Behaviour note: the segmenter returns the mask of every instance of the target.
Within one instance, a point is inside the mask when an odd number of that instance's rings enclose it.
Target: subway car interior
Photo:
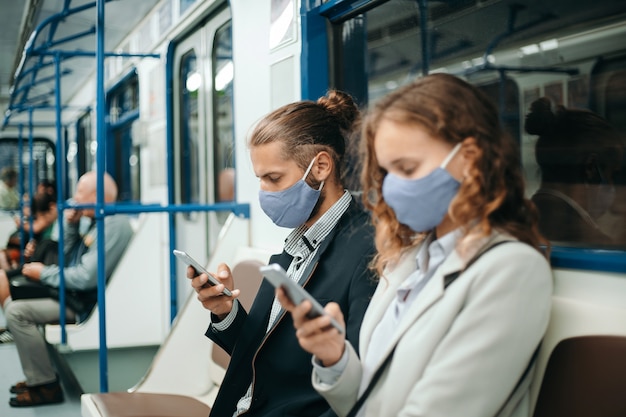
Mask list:
[[[174,257],[173,249],[184,250],[213,272],[222,261],[234,266],[234,275],[256,276],[271,254],[279,253],[289,230],[276,228],[258,203],[259,181],[251,166],[247,142],[252,127],[271,110],[297,100],[315,100],[331,88],[348,91],[364,110],[390,92],[430,73],[451,73],[479,87],[496,102],[503,124],[518,146],[527,192],[539,208],[541,233],[551,241],[550,259],[554,280],[552,316],[538,354],[531,386],[532,416],[573,415],[546,411],[551,396],[588,396],[588,416],[626,415],[626,409],[603,411],[595,391],[622,393],[626,377],[626,115],[626,2],[620,0],[205,0],[0,0],[0,168],[2,193],[10,186],[17,198],[11,205],[0,195],[0,261],[4,270],[11,261],[10,240],[16,236],[23,242],[33,237],[22,225],[33,222],[29,204],[42,181],[55,184],[57,217],[50,230],[62,248],[63,214],[77,208],[96,210],[94,227],[102,227],[107,216],[128,215],[133,235],[109,278],[105,276],[104,234],[99,234],[97,303],[79,323],[67,323],[63,311],[59,322],[40,327],[65,392],[64,403],[19,409],[9,406],[9,385],[24,379],[17,350],[7,333],[5,316],[0,308],[0,416],[207,416],[230,358],[204,336],[211,314],[200,305],[186,277],[186,266]],[[606,120],[615,134],[608,140],[589,138],[580,178],[570,178],[571,187],[587,190],[585,199],[547,188],[536,136],[524,130],[531,104],[544,96],[552,106],[590,110]],[[619,340],[623,348],[613,356],[598,349],[592,354],[574,353],[554,366],[558,346],[573,339],[608,337]],[[79,178],[89,170],[97,173],[97,202],[83,207],[73,200]],[[569,392],[553,389],[562,382],[548,371],[560,366],[589,389]],[[105,202],[104,172],[114,179],[118,188],[116,202]],[[242,304],[251,303],[259,280],[248,285]],[[349,167],[356,173],[361,168],[356,147]],[[558,151],[573,156],[574,140]],[[359,192],[358,177],[350,187]]]

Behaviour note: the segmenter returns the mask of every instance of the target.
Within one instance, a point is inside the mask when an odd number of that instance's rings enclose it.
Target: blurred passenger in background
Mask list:
[[[0,173],[0,209],[5,210],[17,210],[19,207],[19,194],[16,188],[18,175],[16,170],[12,167],[5,167]]]
[[[260,181],[260,206],[277,226],[293,229],[286,239],[283,252],[270,258],[270,263],[278,263],[286,270],[289,277],[300,284],[321,302],[336,301],[346,314],[346,336],[356,347],[362,317],[376,285],[368,265],[374,253],[373,232],[368,216],[341,181],[347,139],[360,113],[351,97],[338,91],[332,91],[316,101],[301,101],[286,105],[268,114],[254,128],[249,143],[253,169]],[[267,280],[262,283],[250,311],[246,311],[236,298],[239,294],[228,265],[220,264],[216,275],[223,284],[205,289],[206,275],[195,276],[196,272],[190,266],[188,274],[203,306],[212,312],[207,336],[232,356],[210,415],[218,417],[247,416],[292,416],[307,417],[334,416],[327,402],[311,387],[310,374],[312,367],[310,356],[298,346],[290,315],[286,315],[275,298],[273,286]],[[232,298],[221,294],[224,285],[234,292]]]
[[[533,102],[526,118],[525,129],[528,133],[539,136],[536,145],[536,159],[541,171],[541,186],[532,198],[540,212],[540,229],[547,238],[558,243],[603,246],[626,246],[626,183],[617,179],[624,175],[624,142],[615,129],[604,119],[591,111],[579,109],[567,109],[561,105],[553,107],[549,99],[544,97]],[[602,228],[603,222],[608,227]]]
[[[17,229],[9,238],[5,249],[0,252],[0,269],[9,270],[17,267],[23,250],[26,258],[30,258],[39,245],[40,251],[44,249],[38,243],[56,240],[53,236],[58,215],[56,198],[56,188],[53,183],[46,181],[41,181],[37,188],[37,192],[30,201],[30,209],[24,209],[24,217],[17,216],[14,218]],[[28,254],[24,250],[26,245],[22,245],[22,234],[30,245]],[[32,240],[29,240],[31,228],[32,223]],[[35,259],[43,261],[43,257],[38,257]],[[53,261],[49,257],[48,262]]]
[[[58,301],[60,280],[60,265],[45,265],[40,262],[32,262],[24,265],[19,276],[8,278],[4,271],[0,271],[0,303],[4,308],[8,331],[3,329],[0,339],[6,341],[6,334],[10,334],[15,342],[26,380],[10,386],[10,392],[17,395],[9,400],[12,407],[25,407],[62,402],[64,398],[62,389],[49,357],[44,337],[39,327],[49,323],[58,323],[60,315],[60,306]],[[95,306],[97,299],[98,267],[98,250],[97,229],[95,225],[95,208],[65,209],[64,240],[65,264],[63,268],[66,292],[66,323],[72,323],[83,320]],[[125,250],[133,232],[127,215],[106,216],[104,224],[105,229],[106,277],[110,276]],[[97,173],[92,171],[80,176],[73,199],[78,204],[96,204]],[[105,173],[104,180],[104,197],[106,204],[117,200],[117,187],[112,177]],[[82,216],[92,220],[89,229],[82,233],[79,227]]]

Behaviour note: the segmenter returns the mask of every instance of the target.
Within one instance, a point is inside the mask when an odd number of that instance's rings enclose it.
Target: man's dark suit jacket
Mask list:
[[[325,400],[312,388],[311,377],[312,370],[311,355],[303,350],[298,343],[290,314],[283,311],[270,331],[265,334],[275,291],[273,286],[264,279],[248,314],[241,306],[233,324],[225,331],[216,331],[210,326],[205,335],[231,355],[231,360],[210,415],[214,417],[231,417],[236,409],[236,404],[246,392],[249,385],[253,381],[253,396],[251,406],[245,416],[290,416],[305,417],[334,416]],[[334,229],[321,244],[315,258],[304,273],[300,283],[323,305],[331,301],[338,303],[346,319],[346,336],[353,346],[358,346],[358,336],[363,316],[376,286],[373,273],[367,266],[375,253],[373,231],[368,214],[353,200]],[[270,263],[278,262],[286,271],[292,258],[284,251],[279,255],[272,255]]]

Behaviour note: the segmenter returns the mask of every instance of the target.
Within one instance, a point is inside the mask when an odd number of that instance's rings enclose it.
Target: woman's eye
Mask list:
[[[398,169],[401,174],[405,176],[409,177],[415,173],[415,169],[417,169],[413,166],[400,166]]]

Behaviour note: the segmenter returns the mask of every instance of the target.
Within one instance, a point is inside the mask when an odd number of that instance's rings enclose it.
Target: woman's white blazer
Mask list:
[[[517,241],[510,241],[493,248],[484,254],[444,290],[444,276],[462,269],[472,254],[462,255],[454,250],[438,269],[401,320],[392,340],[384,341],[389,350],[397,344],[394,356],[365,403],[361,415],[368,417],[418,417],[463,417],[528,416],[530,407],[527,386],[518,385],[547,327],[551,305],[552,277],[548,262],[540,253],[530,246]],[[397,288],[416,267],[415,256],[419,247],[404,254],[394,271],[389,271],[380,282],[364,317],[360,333],[360,350],[362,358],[367,354],[374,330],[395,296]],[[337,382],[331,386],[321,384],[314,372],[313,381],[315,387],[327,400],[339,416],[345,416],[356,401],[362,374],[361,363],[353,348],[346,344],[349,355],[347,367]],[[511,238],[495,234],[481,243],[482,247]]]

